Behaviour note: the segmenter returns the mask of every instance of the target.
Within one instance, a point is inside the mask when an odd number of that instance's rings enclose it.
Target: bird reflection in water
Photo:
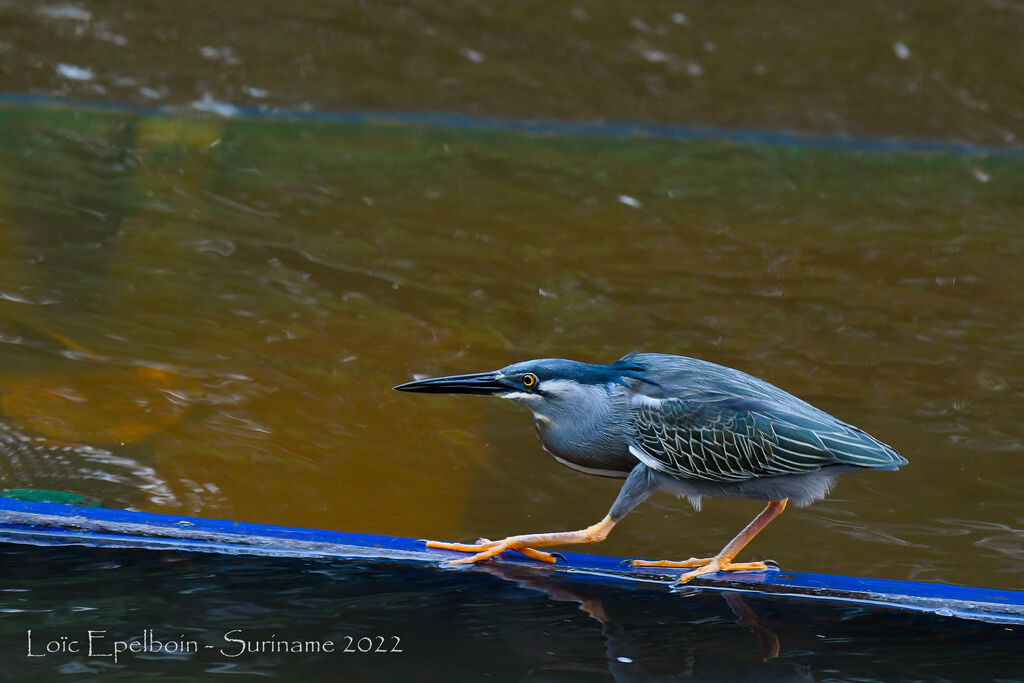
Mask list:
[[[735,622],[757,636],[756,658],[746,659],[726,655],[717,647],[707,648],[704,640],[691,638],[697,633],[690,629],[705,629],[708,620],[672,622],[665,609],[629,609],[628,622],[615,619],[616,602],[628,593],[606,585],[570,581],[526,567],[482,564],[473,568],[514,583],[521,587],[541,592],[552,600],[577,603],[581,611],[600,624],[605,646],[606,670],[618,681],[644,680],[653,681],[686,678],[724,680],[728,678],[735,680],[813,680],[802,667],[775,662],[766,668],[766,663],[778,658],[781,643],[773,630],[759,623],[756,612],[739,593],[725,592],[720,594],[735,618]],[[681,632],[670,653],[645,646],[644,630],[652,626],[661,628],[670,624]],[[688,589],[674,593],[673,598],[711,597],[707,591]],[[647,623],[636,623],[637,615],[647,615]],[[671,608],[670,599],[663,599],[658,604]],[[628,591],[640,597],[642,592]],[[574,671],[582,674],[577,665]],[[679,611],[671,610],[679,618]],[[542,679],[541,672],[534,673]]]

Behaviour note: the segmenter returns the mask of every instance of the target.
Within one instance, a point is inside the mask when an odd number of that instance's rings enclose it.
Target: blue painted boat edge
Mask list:
[[[408,538],[301,528],[103,508],[92,508],[0,498],[0,541],[41,545],[70,545],[315,558],[366,561],[398,561],[437,565],[462,554],[424,548],[423,542]],[[712,575],[692,581],[686,588],[741,592],[763,596],[817,600],[891,608],[1003,623],[1024,625],[1024,592],[908,581],[771,570]],[[505,553],[494,564],[557,574],[564,579],[662,589],[677,576],[680,570],[631,568],[623,559],[589,554],[563,553],[565,564],[542,565],[512,553]]]
[[[744,144],[858,152],[907,153],[936,153],[975,156],[1024,156],[1024,145],[986,145],[953,140],[897,138],[873,138],[837,133],[811,133],[783,130],[738,129],[713,126],[686,125],[616,120],[577,121],[550,119],[510,119],[440,111],[303,111],[199,101],[185,106],[147,106],[124,103],[69,99],[55,96],[20,93],[0,93],[0,106],[66,108],[145,116],[172,117],[207,117],[278,120],[283,121],[398,125],[459,130],[485,130],[548,136],[607,138],[644,138],[681,141],[690,140],[725,140]]]

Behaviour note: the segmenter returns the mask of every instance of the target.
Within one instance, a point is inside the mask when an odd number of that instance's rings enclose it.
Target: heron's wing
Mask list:
[[[677,477],[719,482],[734,482],[762,477],[813,472],[830,465],[841,464],[864,467],[894,469],[906,461],[893,450],[859,430],[818,411],[797,412],[779,408],[765,402],[747,399],[725,399],[714,401],[675,399],[653,399],[639,395],[633,401],[630,413],[632,433],[631,452],[649,467]]]

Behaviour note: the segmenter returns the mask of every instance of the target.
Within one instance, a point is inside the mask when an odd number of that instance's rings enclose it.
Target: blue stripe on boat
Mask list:
[[[424,548],[423,542],[408,538],[341,532],[99,508],[90,508],[0,498],[0,542],[53,546],[67,545],[307,558],[393,561],[436,565],[464,554]],[[773,570],[754,572],[738,572],[700,577],[686,585],[695,589],[738,592],[779,597],[819,600],[897,609],[999,623],[1024,624],[1024,592],[907,581],[792,572]],[[621,558],[564,552],[565,564],[542,565],[513,553],[506,553],[491,561],[499,564],[534,567],[537,572],[553,572],[578,581],[628,584],[634,587],[669,592],[667,586],[682,570],[628,567]]]

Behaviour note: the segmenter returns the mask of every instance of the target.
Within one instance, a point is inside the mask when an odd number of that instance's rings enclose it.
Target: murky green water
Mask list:
[[[679,353],[730,365],[767,379],[897,447],[912,463],[901,472],[846,475],[830,498],[808,509],[787,511],[749,550],[791,569],[1023,589],[1024,531],[1021,407],[1024,396],[1024,293],[1019,276],[1024,249],[1024,158],[1017,154],[874,153],[701,141],[527,135],[497,130],[151,114],[10,103],[0,109],[0,473],[4,487],[70,490],[102,498],[110,506],[339,530],[451,539],[580,528],[603,517],[619,485],[566,470],[540,451],[527,413],[495,400],[400,395],[390,388],[412,376],[493,369],[517,360],[550,355],[606,363],[633,349]],[[1006,46],[1024,44],[1024,20],[1016,4],[876,4],[845,10],[795,5],[770,11],[653,3],[638,11],[580,3],[572,7],[402,4],[396,6],[197,4],[187,12],[158,4],[94,3],[1,7],[2,91],[210,111],[226,103],[313,110],[446,110],[519,118],[611,119],[1016,144],[1021,128],[1021,66]],[[595,553],[679,557],[715,551],[758,510],[750,501],[709,501],[700,515],[669,498],[656,498],[633,513]],[[605,653],[570,637],[605,672]],[[290,569],[256,563],[251,571],[265,579]],[[151,624],[159,605],[123,625]],[[573,618],[599,631],[601,625],[569,606]],[[219,629],[199,612],[189,628]],[[112,607],[82,602],[104,616]]]

